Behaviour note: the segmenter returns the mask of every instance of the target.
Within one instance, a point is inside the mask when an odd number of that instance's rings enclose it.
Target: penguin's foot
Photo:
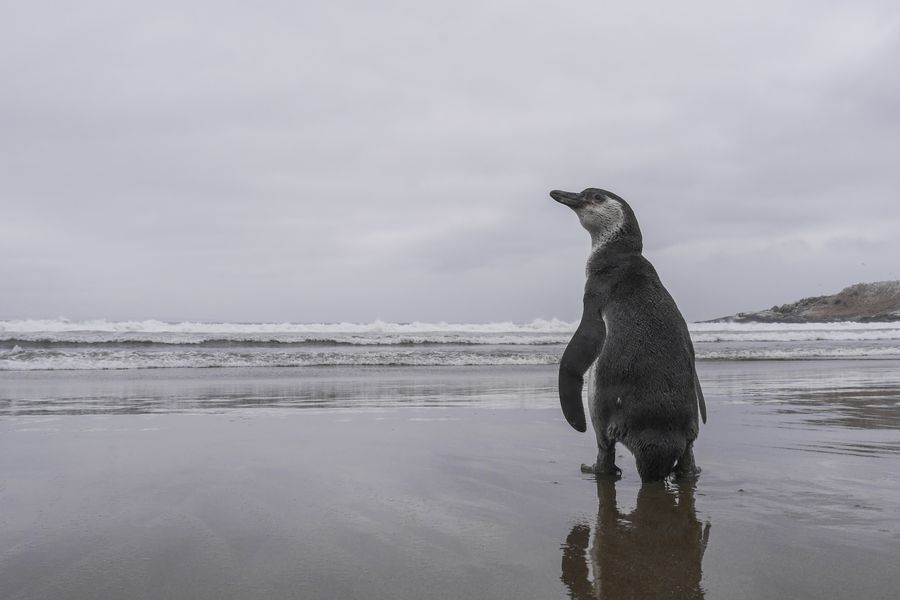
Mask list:
[[[689,468],[683,468],[677,465],[672,476],[674,481],[692,481],[698,479],[702,469],[694,463]]]
[[[621,479],[622,473],[621,469],[614,464],[610,467],[605,465],[602,469],[599,465],[593,465],[581,464],[581,472],[592,474],[598,479],[604,479],[617,480]]]
[[[683,455],[678,460],[673,473],[673,479],[677,481],[687,481],[696,480],[699,476],[701,469],[696,464],[692,450],[692,443],[689,443]]]

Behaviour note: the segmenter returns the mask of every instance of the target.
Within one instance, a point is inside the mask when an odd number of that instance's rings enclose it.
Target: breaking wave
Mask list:
[[[537,365],[556,364],[577,324],[555,319],[538,319],[528,323],[396,323],[377,321],[370,323],[221,323],[142,321],[72,320],[0,320],[0,371],[30,370],[265,367],[344,366],[432,366]],[[699,360],[774,360],[900,358],[900,323],[759,324],[703,323],[689,325]]]

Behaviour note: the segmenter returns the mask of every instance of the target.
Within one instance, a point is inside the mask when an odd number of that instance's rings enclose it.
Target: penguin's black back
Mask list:
[[[697,400],[694,385],[694,365],[693,348],[685,321],[672,298],[663,286],[652,264],[638,253],[590,265],[587,292],[600,295],[601,316],[606,329],[604,342],[598,358],[595,384],[601,411],[607,422],[622,429],[628,447],[627,431],[670,432],[686,441],[695,439],[698,431]]]

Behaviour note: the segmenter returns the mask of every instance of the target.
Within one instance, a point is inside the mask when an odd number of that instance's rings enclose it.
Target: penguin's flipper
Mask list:
[[[702,390],[695,368],[694,373],[694,382],[696,395],[699,407],[699,410],[702,421],[705,424],[707,421],[707,414],[704,396]]]
[[[579,326],[569,343],[561,359],[559,371],[559,394],[562,411],[569,424],[580,433],[587,430],[582,395],[584,375],[598,356],[605,337],[605,327],[600,314],[598,305],[593,296],[586,294],[584,301],[584,312]]]

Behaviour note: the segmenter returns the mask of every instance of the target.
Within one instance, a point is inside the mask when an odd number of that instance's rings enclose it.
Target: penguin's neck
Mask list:
[[[604,247],[608,245],[614,234],[606,233],[601,234],[591,232],[591,255],[593,255],[603,251]]]
[[[612,240],[606,239],[598,239],[598,236],[592,235],[592,248],[586,263],[586,274],[589,278],[592,273],[605,272],[623,265],[633,258],[642,256],[642,248],[629,243],[625,240],[619,239]]]

